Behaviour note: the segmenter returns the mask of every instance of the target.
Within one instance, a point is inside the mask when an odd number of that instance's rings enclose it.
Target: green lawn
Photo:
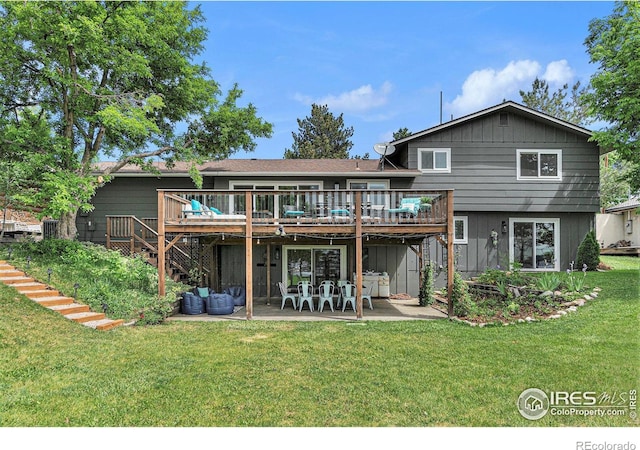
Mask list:
[[[639,388],[639,258],[602,258],[614,271],[587,274],[589,285],[603,288],[600,297],[562,319],[501,327],[474,328],[450,321],[372,322],[359,323],[230,321],[226,322],[169,322],[159,326],[124,327],[108,332],[99,332],[73,323],[41,307],[6,286],[0,288],[0,427],[250,426],[367,426],[427,427],[432,426],[637,426],[627,417],[546,416],[536,422],[521,418],[515,403],[525,388],[536,387],[546,391],[589,391],[617,393]]]

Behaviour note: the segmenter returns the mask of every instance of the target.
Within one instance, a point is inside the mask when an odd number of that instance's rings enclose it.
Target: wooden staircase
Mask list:
[[[57,312],[69,319],[86,326],[99,330],[109,330],[121,325],[125,322],[121,319],[114,320],[106,318],[105,313],[97,313],[90,310],[89,306],[77,303],[74,298],[68,297],[44,284],[39,282],[28,276],[5,261],[0,261],[0,282],[5,284],[14,288],[19,292],[42,306]]]

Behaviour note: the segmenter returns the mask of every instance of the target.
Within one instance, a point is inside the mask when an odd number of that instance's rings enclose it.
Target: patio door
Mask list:
[[[346,257],[346,246],[283,246],[283,280],[286,280],[287,286],[296,286],[299,281],[308,281],[315,286],[325,280],[330,280],[337,281],[347,278]]]
[[[559,246],[559,219],[510,219],[510,262],[520,263],[525,270],[558,271],[560,263]]]

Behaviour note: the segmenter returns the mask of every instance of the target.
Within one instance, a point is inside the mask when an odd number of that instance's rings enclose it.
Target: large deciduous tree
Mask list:
[[[349,158],[349,151],[354,144],[349,140],[353,135],[354,131],[353,127],[345,127],[342,113],[336,117],[328,110],[328,106],[313,104],[311,110],[311,115],[303,119],[297,119],[299,129],[298,133],[292,132],[293,142],[291,149],[285,149],[284,159],[314,159],[331,158],[338,159]]]
[[[153,170],[152,162],[159,159],[171,165],[178,161],[199,162],[227,157],[237,150],[254,150],[254,137],[270,137],[273,127],[259,118],[253,105],[237,106],[242,91],[235,86],[224,96],[205,65],[195,61],[202,51],[207,31],[202,25],[204,19],[198,7],[190,10],[185,2],[90,1],[66,2],[0,2],[0,116],[0,152],[8,158],[12,154],[36,156],[39,163],[39,175],[30,181],[31,200],[45,207],[43,214],[59,218],[59,236],[73,239],[76,234],[75,219],[78,211],[92,208],[89,202],[96,189],[125,164],[135,164],[147,170]],[[100,158],[115,161],[104,173],[96,173],[94,163]],[[33,132],[33,139],[22,135]]]
[[[585,42],[592,63],[598,64],[598,68],[592,76],[590,81],[593,91],[587,95],[587,100],[596,118],[608,124],[603,130],[595,132],[594,136],[600,146],[617,152],[622,159],[632,163],[627,178],[633,191],[640,190],[640,11],[640,3],[634,1],[616,2],[613,13],[605,18],[592,20],[589,25],[589,34]]]

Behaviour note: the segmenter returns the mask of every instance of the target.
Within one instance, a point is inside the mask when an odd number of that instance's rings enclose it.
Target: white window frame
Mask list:
[[[229,182],[229,190],[235,190],[236,186],[253,186],[253,190],[259,190],[263,187],[272,187],[274,191],[279,191],[283,187],[289,187],[294,186],[299,189],[300,186],[318,185],[318,191],[322,191],[324,188],[323,182],[318,180],[302,181],[294,181],[292,182],[279,179],[277,180],[261,180],[257,181],[253,180],[235,180]],[[275,211],[279,211],[280,206],[278,202],[278,197],[275,195],[274,202],[274,207]],[[231,198],[231,211],[234,207],[233,202],[233,195]]]
[[[451,173],[451,148],[418,148],[418,169],[423,173]],[[422,166],[423,152],[433,152],[433,158],[432,163],[433,169],[423,169]],[[435,168],[435,153],[446,153],[446,168]]]
[[[516,158],[517,180],[528,181],[534,180],[539,181],[545,180],[558,181],[562,180],[562,149],[516,149]],[[538,153],[538,176],[523,176],[521,173],[521,155],[524,153]],[[556,176],[544,176],[540,175],[540,167],[541,155],[545,154],[555,154],[557,157],[558,164]]]
[[[454,244],[468,244],[468,216],[454,216]],[[460,220],[463,224],[463,235],[462,239],[459,239],[455,238],[455,223]]]
[[[282,245],[282,280],[287,280],[288,270],[288,255],[287,251],[290,249],[301,250],[311,250],[312,254],[311,268],[312,272],[314,271],[313,250],[318,250],[327,249],[338,250],[340,253],[340,279],[347,280],[347,245]]]
[[[551,268],[537,268],[535,262],[533,268],[522,268],[523,271],[545,272],[550,271],[559,271],[560,269],[561,250],[560,245],[560,218],[526,218],[509,218],[509,255],[510,267],[514,262],[514,223],[519,222],[534,223],[534,229],[536,223],[554,223],[554,245],[555,253],[554,266]],[[536,259],[536,250],[534,245],[533,252],[533,258]]]

